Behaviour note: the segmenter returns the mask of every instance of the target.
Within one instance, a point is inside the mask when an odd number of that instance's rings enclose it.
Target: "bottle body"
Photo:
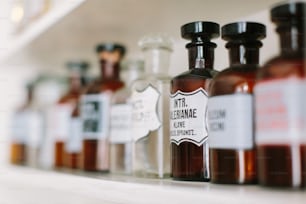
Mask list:
[[[169,145],[170,147],[169,128],[169,98],[170,78],[167,76],[157,76],[155,75],[136,80],[132,85],[132,94],[131,98],[132,110],[132,124],[133,150],[133,171],[136,176],[156,177],[163,178],[170,175],[170,152]]]
[[[253,126],[254,122],[253,109],[253,90],[257,69],[257,65],[241,65],[226,69],[219,73],[214,79],[210,88],[210,97],[208,105],[209,140],[210,152],[211,181],[215,183],[229,183],[244,184],[255,183],[257,178],[256,154],[254,142],[254,130]]]
[[[58,103],[55,107],[55,130],[54,163],[54,167],[59,168],[64,167],[65,162],[66,159],[65,144],[69,135],[69,127],[70,117],[76,105],[79,98],[79,93],[68,93],[60,99]]]
[[[81,167],[81,163],[82,141],[82,122],[80,116],[79,110],[79,106],[77,105],[74,109],[71,115],[71,117],[69,123],[69,135],[66,141],[65,145],[65,149],[66,157],[65,166],[71,169],[77,169]]]
[[[132,125],[132,107],[129,100],[130,94],[130,89],[127,87],[124,88],[119,90],[113,95],[112,100],[111,111],[110,115],[111,119],[110,142],[110,169],[111,173],[118,174],[132,174],[132,129],[131,131]]]
[[[171,100],[170,104],[171,116],[170,115],[171,143],[172,169],[172,175],[174,179],[183,180],[209,180],[209,161],[207,137],[208,137],[207,128],[205,119],[208,97],[207,93],[210,81],[216,72],[213,70],[201,68],[191,69],[187,72],[175,77],[171,82]],[[175,114],[180,112],[182,113],[189,110],[197,112],[194,115],[183,117],[183,114]],[[174,105],[180,101],[185,101],[179,105]],[[189,124],[189,120],[193,120]]]
[[[302,56],[294,55],[290,56],[282,56],[274,59],[267,63],[259,72],[259,78],[256,84],[255,92],[256,102],[256,139],[258,159],[258,175],[260,184],[268,186],[277,186],[298,187],[305,186],[305,177],[306,173],[305,158],[305,146],[304,125],[300,122],[305,121],[303,99],[301,95],[305,87],[304,83],[305,71],[304,72],[305,63]]]
[[[81,107],[82,129],[83,144],[82,147],[82,168],[87,171],[102,171],[106,172],[109,171],[109,131],[110,109],[110,102],[113,92],[123,87],[124,83],[119,80],[110,80],[108,81],[98,81],[92,84],[88,89],[81,99]]]

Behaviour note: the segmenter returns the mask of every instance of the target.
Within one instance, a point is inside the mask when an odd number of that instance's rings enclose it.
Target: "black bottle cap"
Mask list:
[[[306,2],[298,1],[299,2],[294,2],[282,4],[280,4],[271,9],[271,18],[273,22],[280,24],[293,24],[297,21],[302,21],[303,23],[306,19]]]
[[[88,62],[84,61],[72,61],[67,63],[67,68],[72,71],[75,71],[83,73],[87,71],[87,70],[90,66],[90,64]]]
[[[266,37],[266,29],[265,25],[259,23],[251,22],[234,22],[236,23],[231,23],[223,26],[222,29],[222,38],[227,41],[240,40],[238,41],[249,40],[260,40]]]
[[[118,51],[119,51],[119,52],[123,57],[124,55],[126,51],[126,50],[125,46],[124,46],[120,44],[114,43],[100,43],[102,44],[98,44],[96,48],[96,52],[99,53],[105,51],[111,52]]]
[[[188,23],[186,24],[181,27],[181,35],[184,39],[188,39],[190,40],[195,39],[199,37],[209,40],[213,38],[215,38],[219,37],[220,33],[220,28],[219,24],[213,22],[197,21],[198,22],[194,22]]]

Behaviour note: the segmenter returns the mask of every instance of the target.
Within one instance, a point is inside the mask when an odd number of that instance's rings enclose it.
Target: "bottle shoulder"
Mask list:
[[[305,76],[305,72],[304,68],[306,63],[303,57],[294,55],[289,55],[285,56],[280,56],[273,58],[267,62],[265,64],[259,71],[258,74],[258,80],[265,80],[281,78],[286,78],[292,76],[300,77],[304,77]]]
[[[86,94],[97,94],[105,92],[105,91],[109,91],[114,92],[118,90],[123,87],[124,87],[124,83],[122,81],[118,80],[112,80],[106,81],[96,80],[89,85],[84,92]]]
[[[204,68],[206,69],[189,69],[189,70],[182,73],[174,77],[172,80],[188,79],[192,78],[190,79],[210,79],[214,77],[218,74],[218,71],[212,69],[208,69]]]
[[[236,66],[227,68],[223,70],[212,80],[209,91],[209,95],[212,96],[224,95],[242,93],[246,94],[246,93],[250,94],[253,93],[253,88],[256,81],[256,76],[259,69],[259,67],[257,66],[247,65],[243,65],[241,66]]]

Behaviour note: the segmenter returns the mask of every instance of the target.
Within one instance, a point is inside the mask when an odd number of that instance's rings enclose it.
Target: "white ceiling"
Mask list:
[[[36,39],[29,45],[17,54],[18,58],[13,58],[14,62],[18,61],[23,64],[32,63],[40,68],[56,70],[56,68],[61,67],[67,60],[80,58],[95,62],[95,58],[94,47],[98,42],[113,41],[121,42],[128,46],[129,52],[129,56],[139,56],[139,50],[137,46],[137,40],[146,33],[157,32],[164,32],[173,36],[176,41],[175,48],[181,51],[175,56],[181,56],[185,55],[184,44],[187,42],[180,38],[180,25],[196,20],[213,21],[223,24],[238,19],[243,19],[243,16],[249,16],[260,11],[268,8],[278,0],[181,0],[87,0],[84,4],[71,13]]]

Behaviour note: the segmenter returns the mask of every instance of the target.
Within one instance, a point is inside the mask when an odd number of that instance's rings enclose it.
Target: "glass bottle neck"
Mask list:
[[[167,49],[159,48],[154,48],[150,49],[146,49],[144,52],[145,60],[145,66],[146,74],[148,75],[152,74],[157,75],[168,75],[168,72],[170,64],[170,57],[171,51]]]
[[[120,79],[119,72],[120,67],[118,63],[109,62],[105,60],[101,60],[100,64],[101,74],[101,79],[102,81],[107,80],[118,80]]]
[[[189,60],[189,69],[201,68],[212,69],[213,69],[214,61],[214,52],[215,46],[210,46],[198,45],[190,46],[189,48],[187,44]]]
[[[294,26],[289,28],[284,28],[287,30],[281,30],[279,31],[280,37],[281,51],[281,55],[296,55],[303,54],[305,49],[305,30],[304,32],[303,28],[299,28]]]
[[[69,78],[69,89],[70,93],[79,93],[83,85],[84,85],[85,79],[80,73],[76,73],[72,74]]]
[[[258,65],[259,63],[259,46],[254,46],[256,45],[250,46],[246,44],[238,44],[228,43],[226,47],[229,49],[229,58],[230,66],[245,65]]]
[[[122,73],[122,78],[126,85],[126,86],[130,86],[132,83],[134,81],[139,78],[143,75],[143,70],[140,70],[136,68],[137,69],[131,69],[123,70]]]

